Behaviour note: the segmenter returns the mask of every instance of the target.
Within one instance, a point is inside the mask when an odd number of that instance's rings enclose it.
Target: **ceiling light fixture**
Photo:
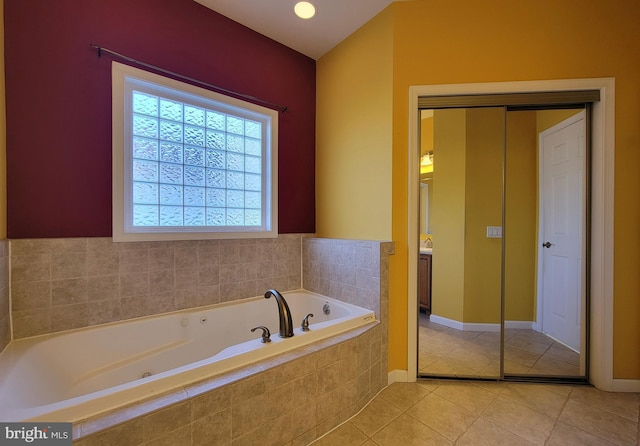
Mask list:
[[[306,19],[312,18],[315,14],[316,10],[315,11],[315,7],[312,3],[305,1],[301,1],[295,4],[294,10],[297,16],[301,18]]]

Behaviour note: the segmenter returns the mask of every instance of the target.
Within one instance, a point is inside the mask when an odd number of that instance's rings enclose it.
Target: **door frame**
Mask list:
[[[417,321],[417,265],[419,241],[418,225],[419,221],[419,168],[418,163],[419,139],[419,118],[418,97],[466,94],[493,94],[560,91],[600,90],[600,101],[593,103],[591,126],[592,173],[591,182],[591,209],[590,322],[590,382],[599,389],[608,391],[623,390],[625,383],[616,384],[613,375],[613,242],[615,123],[615,78],[587,78],[579,79],[482,83],[427,85],[409,86],[408,183],[408,230],[407,234],[408,266],[407,373],[406,382],[416,382],[418,372],[417,349],[418,326]]]

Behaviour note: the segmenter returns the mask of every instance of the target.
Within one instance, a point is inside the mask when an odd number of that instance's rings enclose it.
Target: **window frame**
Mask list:
[[[274,238],[278,236],[277,221],[277,165],[278,111],[209,90],[113,61],[112,66],[112,218],[113,240],[117,242],[140,241],[257,238]],[[165,90],[162,95],[171,99],[201,107],[212,108],[215,104],[215,110],[226,112],[262,122],[262,191],[262,226],[158,226],[146,227],[133,225],[132,132],[131,128],[132,114],[131,92],[134,84],[142,87],[135,90],[158,95],[158,90]]]

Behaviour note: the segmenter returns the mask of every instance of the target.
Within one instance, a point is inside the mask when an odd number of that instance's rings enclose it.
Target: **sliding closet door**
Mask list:
[[[584,107],[572,109],[546,109],[507,111],[506,122],[505,257],[504,372],[506,376],[526,378],[537,377],[560,379],[586,378],[586,266],[587,262],[588,142],[587,114]]]
[[[422,144],[433,148],[421,152],[431,152],[432,171],[421,173],[421,181],[428,185],[428,226],[428,233],[421,235],[421,239],[429,242],[421,245],[421,262],[428,258],[430,271],[421,268],[419,289],[424,289],[428,278],[430,283],[428,308],[421,305],[419,316],[419,374],[425,376],[500,378],[501,374],[501,282],[504,118],[504,107],[480,107],[470,108],[436,109],[423,119]]]

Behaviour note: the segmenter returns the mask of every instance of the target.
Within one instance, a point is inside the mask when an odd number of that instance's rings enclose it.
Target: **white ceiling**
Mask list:
[[[197,2],[221,14],[289,47],[314,59],[318,59],[380,12],[395,0],[308,0],[316,6],[316,14],[313,18],[305,20],[297,17],[293,10],[296,0],[194,0]]]

